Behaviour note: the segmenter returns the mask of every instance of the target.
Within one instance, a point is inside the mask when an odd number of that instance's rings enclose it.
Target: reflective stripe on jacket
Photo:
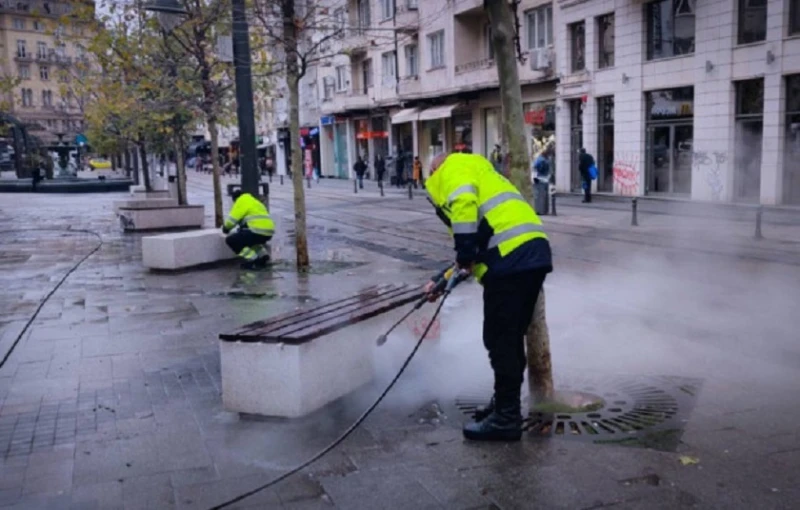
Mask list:
[[[479,281],[491,268],[485,262],[497,257],[488,256],[495,250],[502,259],[526,242],[539,238],[547,239],[540,219],[533,209],[514,186],[504,177],[495,171],[490,161],[479,155],[458,153],[448,156],[436,172],[427,180],[425,185],[438,214],[448,226],[455,240],[458,263],[464,265],[475,262],[474,274]]]
[[[269,214],[264,204],[249,193],[243,193],[234,203],[228,217],[225,221],[225,227],[229,229],[233,228],[236,224],[245,224],[250,231],[254,233],[266,236],[270,236],[274,235],[274,223]]]

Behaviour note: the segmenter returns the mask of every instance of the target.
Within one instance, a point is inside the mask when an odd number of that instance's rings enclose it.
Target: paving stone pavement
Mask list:
[[[392,189],[382,203],[375,189],[353,196],[344,184],[322,183],[308,192],[313,272],[299,277],[291,268],[291,204],[288,186],[273,185],[272,210],[284,228],[274,242],[277,269],[253,279],[232,266],[169,274],[147,272],[140,267],[140,235],[121,235],[110,207],[120,195],[63,196],[0,195],[0,354],[7,352],[47,292],[97,241],[88,234],[36,231],[32,228],[87,229],[101,233],[104,245],[51,297],[0,371],[0,508],[209,508],[286,471],[329,443],[375,398],[412,345],[407,331],[380,351],[381,373],[375,383],[301,420],[273,420],[239,416],[222,409],[217,334],[250,321],[347,294],[375,281],[419,281],[451,255],[444,234],[425,208]],[[548,310],[559,386],[590,374],[674,375],[702,378],[703,384],[678,446],[670,451],[598,445],[568,440],[526,440],[517,445],[467,444],[460,437],[461,415],[453,404],[458,394],[489,387],[488,367],[479,343],[480,311],[463,316],[480,298],[477,287],[464,287],[444,311],[441,340],[425,346],[389,399],[343,445],[300,474],[239,504],[238,508],[328,509],[629,508],[795,508],[800,496],[796,391],[800,383],[796,337],[797,268],[749,260],[737,265],[735,278],[725,264],[686,256],[680,261],[621,229],[622,218],[614,211],[583,220],[578,212],[553,222],[557,269],[548,283]],[[190,192],[192,200],[210,205],[210,185],[204,176],[192,176]],[[653,277],[668,264],[673,278]],[[659,308],[663,302],[683,303],[665,311]],[[627,236],[623,242],[601,238],[605,235]],[[683,466],[681,455],[700,461]],[[751,276],[765,285],[753,290]]]

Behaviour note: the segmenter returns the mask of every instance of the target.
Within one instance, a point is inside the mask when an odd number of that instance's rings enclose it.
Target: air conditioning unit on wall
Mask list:
[[[542,71],[550,69],[552,65],[551,52],[548,48],[540,48],[538,49],[531,50],[529,57],[530,66],[531,70],[538,71]]]

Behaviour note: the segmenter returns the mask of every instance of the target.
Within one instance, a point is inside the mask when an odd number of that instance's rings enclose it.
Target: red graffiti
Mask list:
[[[614,185],[618,194],[629,196],[634,196],[638,194],[639,180],[640,173],[634,164],[621,161],[614,161],[613,176]]]
[[[409,323],[410,328],[414,336],[418,338],[422,335],[429,323],[431,318],[424,316],[420,316]],[[426,340],[438,340],[440,335],[441,328],[439,319],[437,318],[433,323],[426,337]]]

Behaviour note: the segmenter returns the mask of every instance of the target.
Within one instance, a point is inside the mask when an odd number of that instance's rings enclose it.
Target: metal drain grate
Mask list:
[[[702,384],[702,380],[671,377],[626,378],[617,377],[593,381],[576,381],[571,378],[571,383],[558,385],[559,390],[592,395],[604,403],[600,409],[582,412],[524,412],[525,417],[523,427],[529,437],[538,438],[554,438],[601,443],[612,443],[674,451]],[[478,407],[488,404],[489,399],[485,397],[463,397],[456,400],[455,405],[465,415],[472,417]],[[527,402],[527,395],[523,395],[523,403]]]

